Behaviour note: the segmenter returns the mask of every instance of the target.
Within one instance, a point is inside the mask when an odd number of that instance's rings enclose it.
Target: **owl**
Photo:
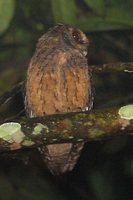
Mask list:
[[[58,25],[48,30],[39,40],[37,44],[35,52],[31,60],[27,71],[26,86],[25,104],[27,116],[31,118],[34,117],[39,117],[47,115],[57,114],[69,112],[85,111],[90,109],[92,105],[91,77],[91,73],[88,67],[86,55],[89,42],[85,34],[80,30],[76,28],[69,25],[62,24],[58,24]],[[79,157],[84,144],[83,142],[79,143],[67,143],[49,144],[39,148],[39,150],[45,163],[52,173],[58,175],[72,170],[74,167]]]

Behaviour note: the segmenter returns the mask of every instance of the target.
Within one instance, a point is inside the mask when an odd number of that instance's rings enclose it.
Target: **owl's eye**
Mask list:
[[[76,42],[82,43],[82,41],[80,33],[77,31],[73,31],[72,34],[73,37]]]

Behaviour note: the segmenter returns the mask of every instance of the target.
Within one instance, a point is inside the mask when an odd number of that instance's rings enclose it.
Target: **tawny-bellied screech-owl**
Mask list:
[[[37,117],[59,113],[82,111],[89,110],[92,104],[91,83],[91,76],[90,71],[88,68],[86,56],[89,42],[87,38],[83,32],[78,29],[69,25],[59,24],[52,28],[39,39],[34,56],[32,58],[27,72],[26,89],[26,97],[25,102],[27,115],[30,117]],[[50,170],[54,174],[60,174],[72,170],[76,163],[84,144],[83,142],[79,143],[73,143],[51,144],[45,146],[40,148],[40,151],[45,162]]]

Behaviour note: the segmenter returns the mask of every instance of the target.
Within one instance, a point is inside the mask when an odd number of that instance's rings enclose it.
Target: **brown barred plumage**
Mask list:
[[[75,28],[68,25],[60,24],[50,30],[40,38],[34,55],[32,59],[28,68],[27,74],[26,87],[26,94],[25,103],[27,115],[30,117],[49,115],[57,113],[73,112],[78,111],[89,110],[92,105],[91,78],[90,72],[88,68],[87,61],[85,55],[87,51],[88,44],[88,40],[84,33],[78,29]],[[54,174],[60,174],[72,170],[76,163],[84,144],[83,142],[75,144],[71,143],[57,144],[52,144],[39,148],[45,162],[50,170]]]

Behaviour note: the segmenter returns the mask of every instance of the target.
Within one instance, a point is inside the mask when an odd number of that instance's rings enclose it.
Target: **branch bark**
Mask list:
[[[114,73],[118,72],[122,72],[133,73],[133,62],[129,62],[127,63],[111,63],[100,65],[90,65],[90,69],[91,68],[93,73],[97,73],[112,72],[116,72]]]
[[[123,107],[103,110],[96,110],[89,113],[85,112],[77,113],[72,113],[62,114],[47,116],[40,118],[34,118],[30,119],[26,118],[22,118],[19,120],[15,120],[11,122],[6,122],[0,126],[0,138],[1,136],[0,145],[0,150],[12,150],[16,149],[36,147],[41,145],[54,143],[73,142],[80,142],[84,141],[86,142],[94,140],[100,140],[111,137],[117,135],[122,135],[124,134],[129,135],[133,135],[133,117],[129,111],[128,115],[127,113],[131,108],[133,113],[133,105],[128,105]]]

